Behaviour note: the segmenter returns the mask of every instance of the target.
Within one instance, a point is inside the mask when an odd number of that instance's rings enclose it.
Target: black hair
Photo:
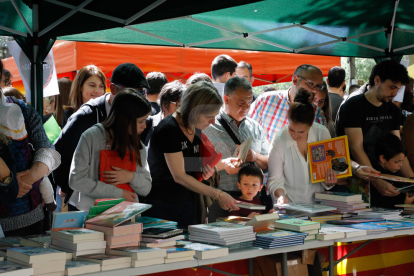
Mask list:
[[[305,124],[310,126],[313,124],[315,116],[315,110],[313,105],[309,101],[311,94],[310,92],[303,88],[300,88],[296,95],[295,94],[294,102],[290,104],[290,107],[288,111],[288,117],[292,122],[297,123]]]
[[[322,75],[322,71],[316,66],[307,64],[303,64],[303,65],[298,66],[294,72],[293,76],[292,77],[292,81],[295,76],[300,76],[305,72],[312,70],[318,70]]]
[[[398,62],[394,60],[385,60],[376,64],[373,68],[369,79],[369,83],[371,88],[375,86],[375,77],[378,75],[382,83],[389,79],[393,82],[400,82],[404,85],[408,83],[409,79],[407,70],[403,65]]]
[[[328,75],[329,87],[339,88],[342,84],[344,82],[346,73],[344,69],[338,66],[335,66],[329,70]]]
[[[389,133],[379,138],[376,143],[375,148],[375,154],[378,161],[379,161],[379,159],[382,154],[387,161],[388,161],[392,158],[401,153],[405,153],[403,154],[406,155],[406,150],[404,147],[402,142],[399,137]]]
[[[249,72],[250,77],[252,77],[252,68],[251,64],[248,63],[244,61],[240,61],[237,65],[237,68],[246,68],[250,71]]]
[[[138,133],[136,119],[143,117],[151,112],[151,105],[144,95],[143,95],[133,88],[124,88],[114,97],[109,115],[103,124],[104,127],[109,133],[112,143],[111,150],[114,150],[118,152],[119,157],[124,158],[129,150],[129,157],[132,162],[133,158],[133,153],[135,153],[135,158],[138,164],[142,166],[140,155],[140,151],[143,147],[140,141],[140,136]],[[130,130],[132,134],[129,133]]]
[[[273,91],[277,91],[277,88],[274,86],[272,85],[268,85],[264,87],[262,93]]]
[[[147,94],[150,95],[154,95],[159,94],[164,85],[168,83],[168,79],[167,78],[163,73],[159,72],[151,72],[147,74],[146,78],[150,88],[147,89]]]
[[[226,73],[226,72],[230,72],[231,75],[235,72],[237,65],[236,61],[231,57],[228,55],[218,55],[213,61],[211,66],[211,70],[213,79],[220,77]]]
[[[405,86],[403,101],[401,105],[401,109],[404,110],[411,112],[413,110],[413,106],[412,102],[414,95],[413,96],[413,91],[414,79],[410,77],[408,82]]]
[[[349,89],[349,95],[355,91],[361,88],[361,86],[356,84],[354,84],[350,86]]]
[[[241,180],[242,176],[251,176],[260,178],[260,182],[262,186],[263,182],[263,173],[261,169],[257,166],[252,164],[250,165],[244,166],[239,170],[238,175],[238,182],[241,183]]]
[[[175,102],[180,101],[183,94],[186,88],[180,81],[176,80],[175,81],[165,84],[161,90],[159,98],[162,112],[165,113],[166,106],[167,108],[171,102]]]
[[[252,86],[250,82],[246,79],[241,77],[236,76],[232,78],[231,78],[225,83],[224,90],[224,95],[230,95],[234,93],[238,88],[241,88],[247,91],[252,91]]]

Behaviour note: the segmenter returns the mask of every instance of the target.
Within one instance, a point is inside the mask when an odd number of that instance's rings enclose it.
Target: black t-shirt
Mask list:
[[[179,202],[188,202],[193,201],[195,193],[194,193],[180,184],[175,183],[171,173],[167,165],[165,158],[164,153],[171,153],[182,152],[184,158],[185,170],[187,174],[196,177],[196,172],[202,172],[202,160],[199,154],[201,131],[196,128],[196,134],[192,143],[188,139],[183,132],[173,116],[168,116],[162,120],[154,130],[150,142],[148,155],[148,159],[152,180],[152,188],[150,193],[147,198],[148,202],[159,201],[176,203]]]
[[[376,140],[383,135],[390,133],[392,130],[400,130],[401,112],[397,106],[392,102],[382,103],[382,105],[378,107],[373,105],[366,99],[365,94],[362,94],[349,98],[346,102],[341,105],[337,119],[336,126],[337,136],[345,135],[344,128],[361,128],[363,135],[363,144],[366,154],[370,157],[375,156],[374,152]]]

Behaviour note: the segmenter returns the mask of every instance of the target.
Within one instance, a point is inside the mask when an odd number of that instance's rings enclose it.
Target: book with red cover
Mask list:
[[[116,167],[124,169],[132,172],[136,172],[136,166],[135,153],[133,153],[133,160],[131,161],[129,157],[129,152],[127,152],[124,158],[119,157],[118,152],[116,151],[104,150],[100,150],[100,182],[108,183],[104,181],[103,174],[104,171],[113,171],[112,167]],[[134,192],[128,183],[122,184],[116,185],[117,188],[119,188],[130,191],[130,192]]]
[[[200,155],[201,159],[202,157],[203,163],[203,167],[207,165],[207,164],[212,168],[214,168],[222,158],[222,154],[221,153],[217,153],[214,147],[204,133],[201,134]],[[202,177],[201,173],[198,173],[198,180],[201,181]]]

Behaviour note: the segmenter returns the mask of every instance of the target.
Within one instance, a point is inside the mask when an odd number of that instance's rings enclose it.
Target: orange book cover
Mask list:
[[[136,172],[136,165],[135,154],[133,154],[133,161],[130,161],[129,152],[127,152],[124,158],[119,157],[118,152],[109,150],[100,150],[100,181],[105,182],[103,176],[103,171],[113,171],[112,166],[124,169],[132,172]],[[123,184],[115,185],[119,188],[133,192],[134,192],[128,183]]]
[[[309,166],[310,166],[311,180],[312,183],[317,183],[325,181],[326,173],[328,169],[333,169],[336,173],[338,178],[343,178],[347,177],[352,176],[351,160],[350,158],[347,135],[308,144]]]

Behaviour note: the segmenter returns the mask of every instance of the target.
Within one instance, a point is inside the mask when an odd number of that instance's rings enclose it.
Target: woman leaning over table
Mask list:
[[[272,142],[271,149],[269,156],[269,172],[268,189],[274,199],[275,204],[282,204],[292,202],[300,202],[309,203],[313,202],[315,192],[323,191],[324,189],[330,189],[337,182],[336,173],[330,168],[326,174],[326,182],[312,184],[310,176],[307,146],[307,144],[332,138],[331,137],[327,128],[317,123],[314,123],[315,112],[313,106],[309,101],[310,95],[308,91],[301,89],[290,106],[288,113],[288,124],[279,131]]]
[[[155,129],[152,135],[149,148],[149,162],[153,188],[146,200],[154,206],[146,212],[147,216],[170,220],[177,221],[179,226],[184,227],[193,224],[201,223],[201,208],[199,202],[199,194],[209,196],[218,201],[223,209],[239,210],[234,199],[226,193],[210,187],[197,180],[197,173],[201,173],[204,179],[210,178],[215,170],[207,165],[203,169],[203,163],[199,152],[201,131],[215,122],[215,117],[218,113],[223,103],[221,96],[213,85],[204,81],[200,81],[188,88],[183,95],[180,108],[173,114],[163,119]]]

